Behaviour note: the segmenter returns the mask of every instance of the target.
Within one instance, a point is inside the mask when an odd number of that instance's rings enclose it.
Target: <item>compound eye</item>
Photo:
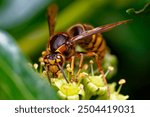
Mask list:
[[[76,24],[78,25],[73,26],[68,29],[68,32],[70,35],[72,37],[82,34],[83,30],[84,32],[84,27],[80,24]]]
[[[55,49],[56,51],[59,47],[65,43],[66,43],[67,39],[68,41],[69,36],[65,34],[57,34],[53,36],[50,42],[50,45],[51,51],[55,52]]]
[[[60,59],[62,57],[59,55],[57,55],[57,59]]]
[[[59,54],[57,54],[56,57],[56,59],[55,59],[57,63],[60,63],[58,64],[62,65],[64,60],[63,58],[64,57]]]

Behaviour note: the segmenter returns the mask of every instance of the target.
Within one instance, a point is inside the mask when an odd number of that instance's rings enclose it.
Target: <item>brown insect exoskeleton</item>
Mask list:
[[[49,81],[51,80],[49,74],[50,71],[53,75],[57,76],[60,71],[63,75],[66,81],[69,83],[63,69],[63,65],[65,61],[71,60],[72,64],[72,69],[74,68],[73,64],[75,56],[76,57],[80,57],[79,69],[76,75],[78,75],[83,65],[83,58],[87,56],[93,56],[96,58],[96,62],[99,70],[102,75],[103,80],[105,85],[107,86],[107,82],[102,68],[101,62],[104,57],[107,50],[105,41],[102,36],[101,33],[105,32],[117,26],[125,23],[129,21],[130,20],[126,20],[117,22],[111,24],[107,24],[99,27],[94,28],[90,25],[86,24],[77,24],[72,26],[65,32],[61,32],[54,34],[55,20],[55,19],[57,8],[55,5],[53,5],[48,8],[48,20],[50,36],[47,48],[45,52],[43,52],[43,59],[46,65],[46,69]],[[83,53],[79,52],[76,52],[75,48],[77,44],[86,50],[87,51]]]

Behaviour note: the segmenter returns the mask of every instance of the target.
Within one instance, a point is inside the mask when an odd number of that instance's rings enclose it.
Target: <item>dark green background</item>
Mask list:
[[[128,14],[126,13],[126,9],[133,8],[137,11],[143,8],[144,6],[150,0],[88,0],[90,1],[82,0],[31,0],[30,3],[25,0],[0,0],[0,29],[8,33],[14,37],[17,43],[21,50],[29,60],[36,63],[41,55],[41,51],[45,49],[48,38],[48,30],[46,14],[46,9],[50,3],[57,3],[59,10],[56,25],[56,31],[64,31],[70,26],[76,23],[87,23],[92,25],[96,27],[105,24],[127,19],[133,19],[133,22],[118,27],[110,31],[103,34],[106,40],[108,46],[111,50],[111,52],[117,56],[119,61],[118,68],[118,72],[116,76],[110,81],[117,81],[121,78],[125,78],[128,82],[122,87],[124,88],[120,91],[124,94],[128,94],[130,97],[130,99],[150,99],[150,95],[149,91],[150,85],[150,76],[149,78],[150,69],[149,71],[150,63],[150,10],[136,15]]]

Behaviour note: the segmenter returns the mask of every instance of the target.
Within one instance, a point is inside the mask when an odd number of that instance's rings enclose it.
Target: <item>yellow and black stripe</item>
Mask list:
[[[91,37],[89,44],[87,45],[83,45],[82,43],[82,48],[86,49],[87,51],[91,51],[99,54],[101,56],[99,57],[104,57],[104,56],[106,49],[106,43],[101,34],[96,34],[92,35],[92,39]]]

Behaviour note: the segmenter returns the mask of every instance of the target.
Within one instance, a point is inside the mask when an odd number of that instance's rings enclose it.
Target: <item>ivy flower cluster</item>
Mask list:
[[[76,72],[71,70],[70,64],[65,65],[64,70],[65,73],[69,82],[68,84],[65,79],[63,77],[62,73],[59,74],[57,78],[51,78],[51,85],[55,88],[60,99],[67,100],[125,100],[129,98],[129,96],[128,95],[124,95],[120,93],[122,86],[122,85],[126,83],[125,79],[120,79],[118,83],[114,82],[110,83],[108,83],[108,86],[105,85],[102,78],[102,74],[98,74],[98,71],[95,64],[94,64],[93,60],[89,60],[89,63],[84,65],[79,75],[78,76],[74,75],[72,75],[72,72]],[[105,76],[108,80],[114,76],[114,75],[117,71],[117,60],[116,56],[112,55],[109,52],[105,57],[103,61],[103,67],[105,72]],[[44,68],[45,66],[43,62],[40,62],[40,66],[37,65],[39,64],[34,64],[33,67],[37,73],[38,71],[43,79],[48,79]],[[116,87],[118,84],[120,88],[116,89]],[[41,61],[41,58],[38,60]]]

